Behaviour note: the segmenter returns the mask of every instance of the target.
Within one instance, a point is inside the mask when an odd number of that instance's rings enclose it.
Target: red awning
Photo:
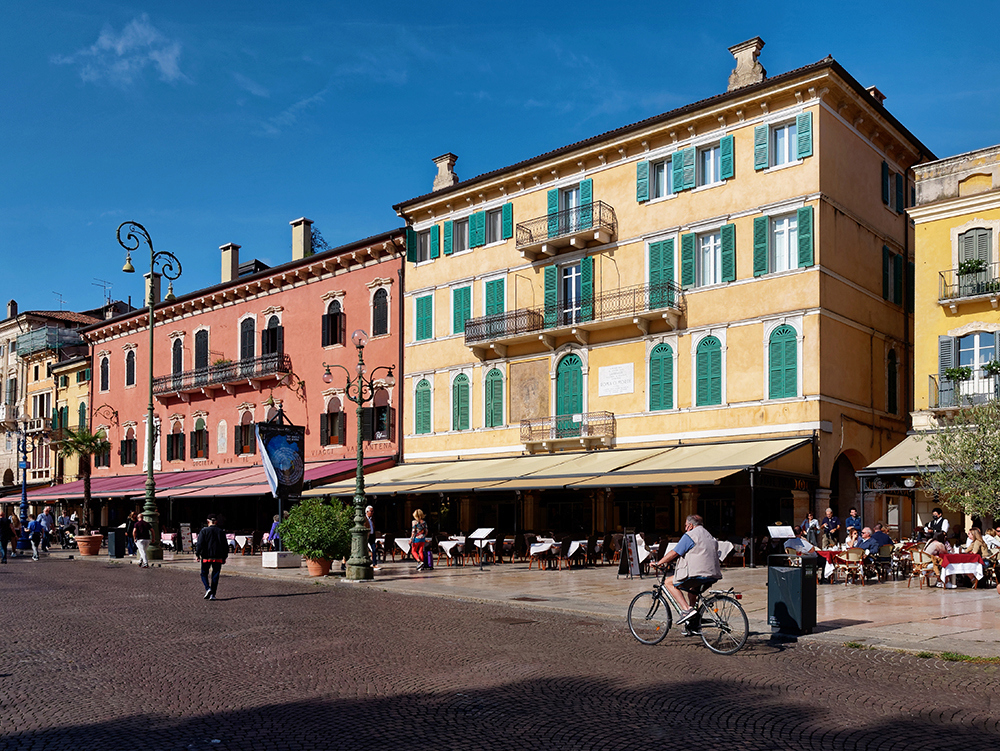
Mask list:
[[[146,474],[105,477],[91,477],[91,496],[97,498],[110,496],[143,495],[145,491]],[[171,489],[193,483],[203,483],[210,479],[218,479],[237,470],[231,468],[224,469],[212,469],[154,473],[154,480],[158,491]],[[62,500],[74,500],[83,498],[84,488],[84,480],[37,489],[28,493],[28,502],[33,503]]]

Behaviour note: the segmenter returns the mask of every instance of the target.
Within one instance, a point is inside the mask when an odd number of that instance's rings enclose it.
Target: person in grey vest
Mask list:
[[[704,528],[702,516],[691,515],[686,518],[685,533],[674,548],[666,553],[655,565],[659,567],[678,559],[674,575],[665,579],[664,585],[678,603],[689,602],[689,609],[678,618],[678,624],[685,624],[696,615],[697,597],[703,585],[710,585],[722,578],[717,540]]]

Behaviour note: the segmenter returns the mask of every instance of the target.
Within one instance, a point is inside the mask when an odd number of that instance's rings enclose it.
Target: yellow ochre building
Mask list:
[[[765,534],[767,524],[797,522],[809,511],[831,507],[842,516],[859,501],[855,472],[903,439],[910,402],[912,241],[906,218],[912,166],[934,157],[886,108],[879,90],[862,86],[831,57],[770,78],[757,58],[764,42],[756,38],[730,48],[737,63],[724,93],[470,179],[457,178],[453,153],[437,157],[433,191],[395,206],[408,228],[405,286],[403,464],[368,478],[368,493],[397,507],[402,520],[418,505],[446,532],[489,526],[503,532],[532,531],[603,533],[634,527],[650,536],[682,529],[684,516],[697,510],[718,537]]]

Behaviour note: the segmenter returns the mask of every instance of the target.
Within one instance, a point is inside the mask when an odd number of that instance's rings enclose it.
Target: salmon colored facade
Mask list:
[[[356,457],[357,407],[345,397],[343,372],[333,367],[331,383],[324,383],[324,364],[341,365],[354,374],[359,354],[350,337],[359,328],[370,336],[363,353],[369,374],[378,366],[391,366],[399,373],[401,231],[389,232],[331,250],[313,253],[310,220],[292,221],[292,261],[239,277],[239,245],[222,246],[223,283],[157,304],[155,315],[153,375],[158,438],[155,445],[154,471],[167,473],[261,467],[253,424],[273,418],[280,406],[290,423],[305,426],[305,459],[307,468]],[[145,472],[149,360],[148,308],[89,328],[84,334],[91,345],[92,429],[103,429],[112,445],[111,455],[96,462],[93,479]],[[397,453],[397,388],[383,384],[366,410],[363,432],[366,457],[394,458]],[[268,528],[271,510],[245,512],[246,498],[228,509],[229,524]],[[161,518],[170,525],[168,493],[159,492]],[[130,499],[119,512],[141,506],[142,496]]]

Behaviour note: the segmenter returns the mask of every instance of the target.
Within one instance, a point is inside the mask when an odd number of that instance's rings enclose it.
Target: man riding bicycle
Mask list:
[[[678,603],[685,602],[685,597],[680,590],[684,590],[690,608],[678,618],[678,624],[685,624],[696,615],[697,598],[700,593],[722,578],[717,540],[703,527],[703,519],[698,515],[691,515],[686,518],[685,533],[675,547],[653,565],[660,567],[680,558],[676,566],[674,575],[665,579],[663,585]]]

